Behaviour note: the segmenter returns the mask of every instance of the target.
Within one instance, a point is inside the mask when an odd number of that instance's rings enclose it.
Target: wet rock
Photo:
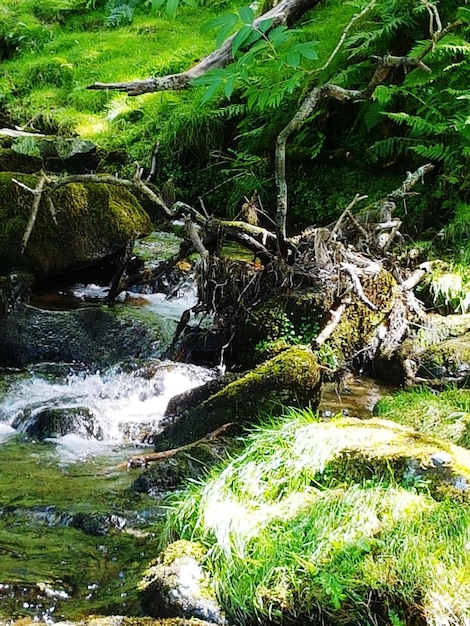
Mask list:
[[[160,450],[187,444],[203,437],[228,423],[233,423],[230,434],[240,432],[248,426],[256,423],[262,415],[279,414],[284,406],[309,406],[315,409],[319,405],[321,386],[320,368],[312,351],[306,347],[294,346],[262,364],[250,372],[229,382],[226,378],[219,379],[218,383],[209,383],[204,387],[175,398],[169,403],[165,416],[165,423],[155,442],[156,449]]]
[[[18,304],[29,301],[32,286],[34,282],[33,276],[26,272],[13,272],[6,275],[0,275],[0,320],[6,317],[14,312]]]
[[[201,561],[204,555],[204,549],[200,544],[181,540],[170,545],[165,550],[147,570],[143,580],[140,585],[142,607],[147,614],[157,617],[177,617],[202,619],[213,624],[225,625],[227,623],[211,589],[209,580],[201,565]]]
[[[163,334],[171,330],[156,326],[154,316],[149,319],[145,311],[134,310],[130,311],[117,306],[112,309],[104,307],[90,307],[69,311],[45,311],[29,306],[22,306],[14,315],[0,321],[0,332],[2,339],[0,346],[0,366],[19,367],[32,363],[48,361],[53,362],[81,363],[91,367],[109,365],[132,358],[146,358],[159,356],[170,339]]]
[[[112,529],[122,530],[127,525],[127,521],[122,517],[114,515],[91,514],[83,513],[78,513],[73,515],[70,524],[74,528],[78,529],[87,534],[95,536],[101,536],[105,535]]]
[[[58,437],[68,434],[73,433],[88,439],[102,439],[102,432],[100,428],[96,426],[93,413],[88,407],[47,407],[45,408],[32,408],[14,420],[12,426],[19,431],[41,440],[42,439]]]
[[[229,445],[224,440],[198,444],[187,451],[179,452],[170,458],[161,460],[152,465],[137,478],[132,487],[137,493],[147,493],[155,497],[162,496],[169,492],[182,487],[190,480],[200,479],[210,467],[226,458]]]

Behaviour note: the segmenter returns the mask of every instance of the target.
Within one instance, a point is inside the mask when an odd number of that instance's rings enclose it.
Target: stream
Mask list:
[[[159,529],[165,512],[157,499],[132,489],[139,472],[124,469],[130,457],[153,448],[145,442],[148,432],[159,433],[168,401],[177,394],[208,381],[218,375],[214,369],[169,361],[161,358],[165,346],[160,344],[144,361],[136,364],[128,360],[97,369],[74,363],[41,362],[27,368],[0,368],[0,626],[6,626],[23,617],[48,623],[79,618],[87,614],[139,614],[139,606],[136,585],[149,561],[157,555],[159,548]],[[342,412],[368,418],[379,396],[388,391],[371,380],[353,378],[339,397],[333,385],[326,385],[320,409],[324,414]],[[166,329],[168,342],[182,313],[196,302],[194,290],[189,282],[181,296],[170,300],[160,293],[143,295],[129,294],[123,306],[144,310],[150,323]],[[66,307],[99,306],[106,294],[98,285],[71,285],[65,292],[46,293],[36,297],[33,306],[47,312]],[[73,421],[73,432],[45,434],[38,427],[41,415],[58,409],[69,411]]]

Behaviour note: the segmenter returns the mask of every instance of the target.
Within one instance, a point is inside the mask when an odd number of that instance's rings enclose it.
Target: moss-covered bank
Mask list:
[[[203,565],[212,573],[221,606],[236,625],[267,624],[386,624],[415,625],[464,624],[470,618],[470,559],[467,546],[470,535],[470,511],[467,497],[470,474],[470,452],[451,444],[388,421],[339,418],[323,423],[310,411],[290,411],[283,420],[266,425],[252,435],[243,453],[211,475],[207,481],[178,498],[167,520],[167,538],[181,537],[202,542],[210,552]]]

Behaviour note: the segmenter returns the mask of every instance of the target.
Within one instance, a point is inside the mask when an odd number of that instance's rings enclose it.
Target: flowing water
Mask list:
[[[137,365],[119,364],[100,370],[80,367],[76,364],[39,363],[25,370],[0,370],[0,626],[22,617],[53,623],[62,619],[75,619],[87,614],[135,614],[139,610],[136,586],[147,563],[157,554],[163,511],[157,500],[133,490],[132,484],[139,474],[125,468],[126,460],[149,448],[145,443],[148,433],[157,433],[163,422],[165,409],[170,398],[216,376],[215,370],[163,360],[156,354]],[[356,379],[339,395],[333,386],[326,386],[321,410],[325,412],[341,412],[368,417],[376,401],[385,390],[371,381]],[[151,323],[169,326],[170,337],[183,311],[195,304],[195,291],[189,286],[177,299],[169,300],[162,294],[127,294],[127,305],[143,307],[149,314]],[[92,284],[72,286],[62,293],[43,294],[35,300],[35,306],[46,309],[87,306],[102,301],[106,294],[101,287]],[[58,409],[75,412],[73,432],[43,437],[34,435],[34,425],[42,412]]]
[[[121,364],[102,370],[82,368],[76,364],[39,363],[24,370],[0,370],[0,626],[9,624],[15,619],[26,617],[51,623],[90,614],[135,613],[138,609],[136,585],[146,565],[157,553],[162,510],[157,501],[131,488],[139,473],[125,469],[127,459],[150,447],[144,443],[148,433],[159,433],[168,399],[214,377],[215,370],[162,360],[156,354],[142,362]],[[151,324],[169,325],[173,332],[182,312],[195,303],[194,289],[189,289],[180,297],[169,301],[163,294],[131,295],[129,305],[147,309]],[[101,301],[106,294],[96,285],[75,285],[62,294],[43,294],[34,305],[53,310],[64,306],[75,307]],[[57,410],[78,412],[79,418],[74,417],[73,432],[46,437],[34,436],[34,425],[43,411]]]

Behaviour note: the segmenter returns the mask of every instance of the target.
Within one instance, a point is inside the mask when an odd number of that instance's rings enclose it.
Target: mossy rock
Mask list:
[[[22,172],[28,174],[32,174],[39,171],[43,164],[41,158],[38,156],[27,155],[19,153],[10,148],[0,148],[0,172]]]
[[[201,438],[228,422],[233,422],[234,427],[231,432],[236,432],[259,421],[262,415],[281,413],[284,406],[309,406],[315,409],[319,404],[321,388],[321,373],[315,356],[309,348],[295,345],[257,367],[248,373],[227,384],[221,389],[205,398],[196,405],[186,402],[187,396],[183,397],[183,412],[177,413],[179,403],[177,397],[169,406],[166,413],[167,424],[159,434],[155,443],[157,450],[186,444]],[[200,391],[194,390],[201,398]]]
[[[0,173],[0,267],[6,268],[28,266],[36,277],[43,278],[90,266],[105,258],[111,257],[123,250],[132,235],[146,235],[153,229],[149,217],[126,188],[104,184],[90,184],[74,183],[61,187],[50,196],[54,209],[54,216],[47,202],[42,199],[35,223],[23,256],[21,252],[21,243],[31,213],[32,195],[14,183],[12,178],[16,178],[29,187],[35,188],[39,179],[33,175]]]
[[[470,375],[470,333],[459,337],[446,340],[431,347],[424,351],[418,358],[418,364],[417,376],[421,378],[443,380],[456,382],[469,379]]]
[[[214,624],[223,624],[227,623],[217,602],[207,574],[201,566],[206,551],[201,544],[184,540],[179,540],[169,545],[151,565],[146,571],[140,585],[142,606],[146,614],[157,617],[176,617],[205,619]]]
[[[372,480],[384,483],[426,484],[426,488],[437,498],[445,494],[470,501],[470,452],[449,442],[427,434],[420,433],[412,428],[382,419],[361,420],[354,418],[341,418],[319,425],[316,437],[319,446],[325,440],[325,451],[330,450],[330,459],[326,461],[324,470],[318,482],[328,484],[332,478],[339,484],[349,485]]]

